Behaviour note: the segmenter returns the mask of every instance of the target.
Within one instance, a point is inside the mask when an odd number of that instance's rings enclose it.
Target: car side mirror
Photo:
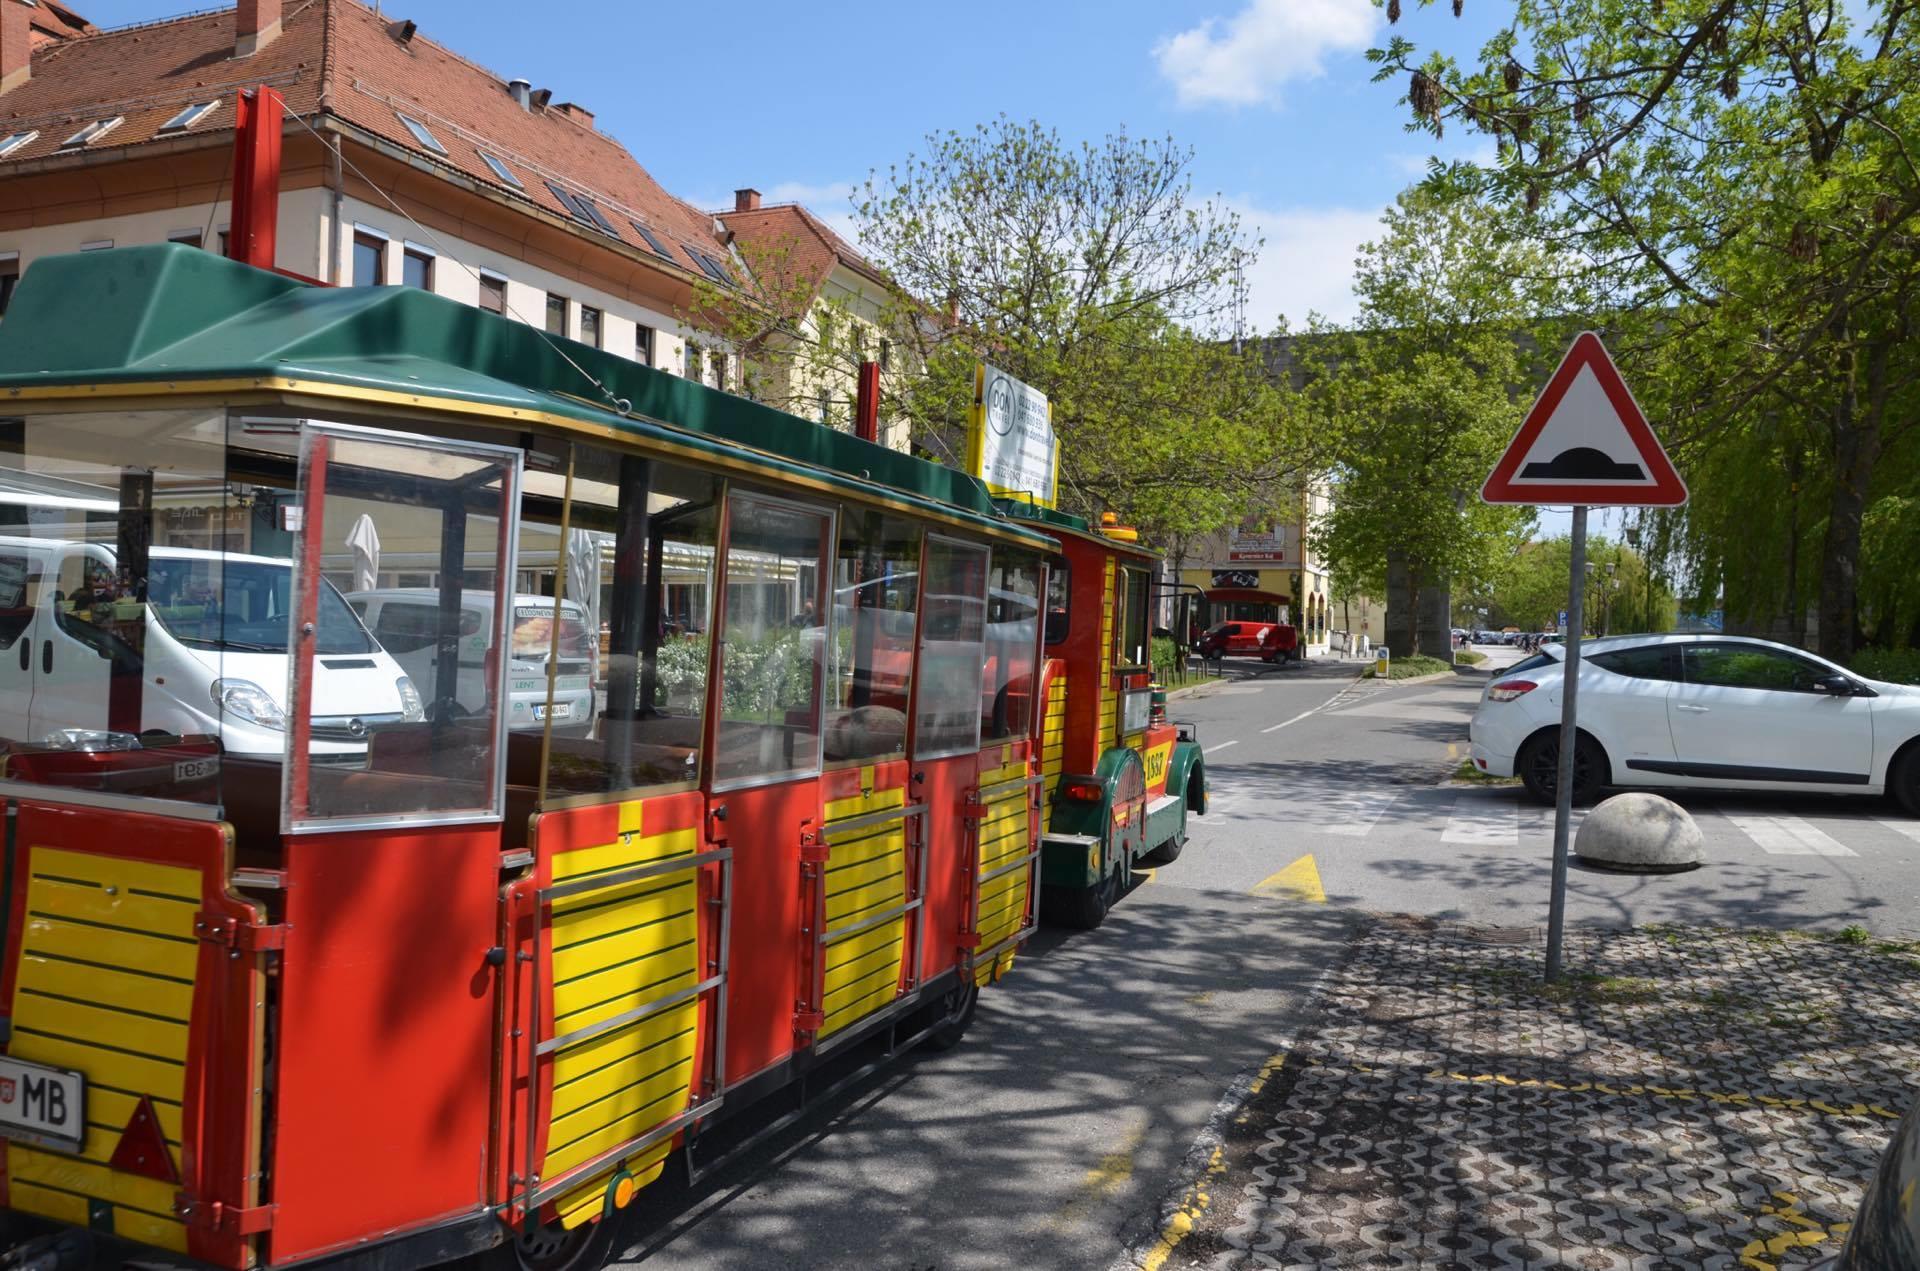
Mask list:
[[[1847,676],[1835,673],[1823,676],[1815,680],[1813,686],[1816,691],[1833,696],[1843,697],[1856,695],[1859,686]]]

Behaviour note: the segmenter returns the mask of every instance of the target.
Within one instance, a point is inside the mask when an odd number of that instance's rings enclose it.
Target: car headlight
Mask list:
[[[403,722],[419,722],[424,719],[424,705],[420,695],[408,676],[401,675],[395,683],[402,704]]]
[[[210,687],[210,694],[217,710],[268,729],[284,730],[286,726],[285,715],[281,708],[263,688],[249,681],[238,679],[216,679]]]

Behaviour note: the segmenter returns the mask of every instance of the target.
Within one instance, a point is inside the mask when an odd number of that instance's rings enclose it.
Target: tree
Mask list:
[[[1245,269],[1257,249],[1218,201],[1194,201],[1189,172],[1192,154],[1169,139],[1141,142],[1121,133],[1075,148],[1041,125],[1000,119],[970,131],[930,135],[925,151],[870,177],[855,206],[861,246],[888,271],[912,311],[894,325],[913,334],[916,372],[894,387],[916,428],[916,444],[946,463],[960,462],[977,361],[988,361],[1048,394],[1062,449],[1062,504],[1086,514],[1114,510],[1156,535],[1203,532],[1227,524],[1298,475],[1299,459],[1283,397],[1267,380],[1260,365],[1227,340]]]
[[[1389,642],[1399,651],[1449,655],[1447,604],[1420,605],[1420,592],[1489,577],[1505,547],[1525,533],[1529,512],[1481,503],[1476,491],[1520,423],[1538,351],[1527,331],[1556,300],[1556,281],[1538,254],[1511,241],[1498,216],[1474,202],[1416,188],[1402,194],[1384,218],[1382,237],[1362,246],[1354,286],[1362,307],[1356,330],[1319,329],[1299,344],[1306,410],[1327,447],[1336,493],[1332,512],[1313,529],[1314,548],[1334,572],[1387,598]]]
[[[1501,151],[1496,166],[1455,165],[1435,174],[1434,183],[1530,213],[1530,237],[1584,265],[1621,336],[1615,348],[1635,380],[1663,386],[1662,412],[1679,425],[1674,449],[1745,497],[1786,493],[1817,532],[1818,643],[1828,656],[1847,658],[1859,635],[1863,538],[1882,460],[1915,429],[1912,309],[1920,283],[1920,179],[1913,140],[1920,132],[1919,7],[1910,0],[1868,0],[1856,29],[1837,0],[1513,0],[1513,22],[1464,67],[1437,53],[1422,59],[1404,36],[1372,54],[1384,76],[1404,77],[1415,126],[1438,134],[1448,122],[1490,133]],[[1721,526],[1710,537],[1670,524],[1669,540],[1691,544],[1696,562],[1740,565],[1733,505],[1687,514]],[[1792,474],[1771,485],[1756,468],[1779,460]],[[1798,580],[1752,591],[1795,596]]]
[[[1671,629],[1674,624],[1674,598],[1640,552],[1600,534],[1589,538],[1585,602],[1587,629],[1599,633],[1656,632]],[[1559,612],[1569,607],[1571,542],[1566,536],[1551,539],[1526,541],[1498,568],[1490,587],[1490,622],[1497,626],[1515,625],[1524,630],[1544,630],[1555,626]]]

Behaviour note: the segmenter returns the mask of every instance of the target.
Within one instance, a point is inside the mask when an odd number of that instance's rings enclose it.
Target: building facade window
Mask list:
[[[713,373],[713,386],[723,390],[728,389],[728,379],[729,361],[727,353],[715,351],[710,358],[710,362]]]
[[[568,334],[568,314],[569,302],[566,297],[549,293],[546,303],[546,330],[553,335],[564,337]]]
[[[686,378],[697,381],[703,379],[703,364],[702,351],[696,343],[688,340],[684,346],[684,363],[683,372]]]
[[[503,277],[482,272],[480,276],[480,307],[484,310],[495,314],[504,315],[506,311],[506,300],[507,280]]]
[[[655,342],[656,338],[654,329],[643,324],[636,324],[635,360],[642,364],[650,367],[654,365]]]
[[[883,338],[879,342],[878,360],[880,368],[884,371],[890,369],[891,355],[892,346],[891,341]]]
[[[416,287],[429,292],[433,290],[435,260],[432,255],[408,246],[403,251],[402,285]]]
[[[603,347],[602,333],[603,327],[603,315],[600,309],[583,304],[580,309],[580,331],[579,340],[595,348]]]
[[[352,284],[357,287],[367,287],[383,285],[385,281],[385,262],[387,241],[374,235],[358,231],[354,235],[352,254]],[[223,251],[226,235],[222,233]]]
[[[832,397],[830,390],[823,387],[818,391],[818,407],[819,421],[822,425],[831,423]]]
[[[200,249],[204,244],[204,234],[202,230],[195,229],[171,231],[168,236],[168,241]]]
[[[8,258],[0,259],[0,317],[4,317],[18,281],[20,269],[19,258],[16,254]]]

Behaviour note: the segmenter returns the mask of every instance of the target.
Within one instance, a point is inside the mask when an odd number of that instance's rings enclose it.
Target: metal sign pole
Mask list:
[[[1545,979],[1551,983],[1560,979],[1566,894],[1572,800],[1577,751],[1577,696],[1584,612],[1587,506],[1573,507],[1571,530],[1571,576],[1565,649],[1561,723],[1556,785],[1556,805]]]

